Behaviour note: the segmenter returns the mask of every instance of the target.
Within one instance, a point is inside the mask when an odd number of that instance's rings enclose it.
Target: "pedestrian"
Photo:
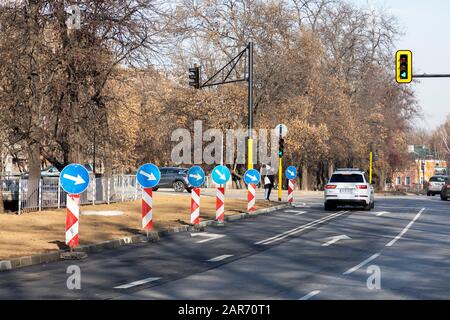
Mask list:
[[[264,176],[263,181],[265,192],[265,201],[270,201],[270,197],[271,191],[274,185],[274,176],[272,168],[267,164],[264,164],[260,173]]]

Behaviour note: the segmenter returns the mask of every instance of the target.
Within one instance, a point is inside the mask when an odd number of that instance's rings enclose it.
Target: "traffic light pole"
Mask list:
[[[253,169],[253,44],[254,43],[250,42],[247,47],[248,53],[248,170]]]
[[[248,169],[253,169],[253,43],[249,42],[246,48],[243,50],[236,56],[232,59],[224,66],[218,70],[215,74],[202,84],[201,83],[200,69],[196,66],[189,69],[190,74],[189,79],[194,80],[188,84],[198,89],[215,86],[246,81],[248,84],[248,157]],[[247,77],[242,79],[229,79],[230,75],[246,52],[247,56]],[[215,81],[219,74],[231,65],[231,68],[223,79]]]
[[[450,74],[420,74],[416,75],[412,75],[413,79],[416,78],[450,78]]]
[[[278,178],[278,201],[281,202],[282,200],[282,171],[283,173],[282,166],[282,155],[279,155],[279,159]],[[280,124],[279,133],[280,141],[282,138],[282,127]]]

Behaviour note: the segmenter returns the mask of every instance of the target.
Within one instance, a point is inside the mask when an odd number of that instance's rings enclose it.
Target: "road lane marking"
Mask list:
[[[224,237],[225,237],[225,235],[219,234],[210,233],[206,232],[201,232],[197,233],[191,233],[191,237],[196,237],[198,236],[205,237],[207,238],[196,242],[197,243],[204,243],[209,241],[218,239]]]
[[[299,299],[300,300],[308,300],[313,297],[319,294],[320,292],[320,290],[315,290],[311,292],[304,296]]]
[[[335,236],[327,238],[327,239],[331,239],[325,243],[322,244],[322,246],[330,246],[330,245],[335,243],[341,240],[350,240],[351,238],[346,235],[337,235],[339,236]]]
[[[405,234],[414,223],[420,216],[426,208],[422,208],[416,215],[413,219],[396,237],[387,244],[386,243],[386,247],[390,247]]]
[[[378,253],[373,255],[359,264],[349,269],[345,272],[344,271],[343,275],[347,275],[352,273],[354,272],[368,263],[375,259],[379,256],[380,256],[380,253]]]
[[[294,216],[302,215],[308,212],[304,211],[301,211],[299,212],[293,215],[296,215]]]
[[[389,214],[391,212],[386,211],[382,211],[380,212],[379,212],[375,215],[377,216],[381,216],[385,214]]]
[[[305,211],[291,210],[285,210],[282,212],[287,213],[296,213],[303,212]]]
[[[272,243],[278,241],[282,240],[292,235],[308,229],[327,221],[331,219],[335,218],[348,212],[349,211],[339,211],[341,212],[334,213],[330,215],[320,219],[313,221],[309,223],[290,230],[284,232],[275,236],[253,243],[256,244],[262,244],[267,245]]]
[[[147,283],[156,281],[162,278],[158,277],[151,277],[149,278],[148,278],[132,282],[131,283],[118,286],[114,287],[116,289],[127,289],[132,287],[141,285]]]
[[[216,262],[221,261],[228,258],[234,256],[232,255],[220,255],[222,256],[218,256],[214,258],[207,260],[209,262]]]

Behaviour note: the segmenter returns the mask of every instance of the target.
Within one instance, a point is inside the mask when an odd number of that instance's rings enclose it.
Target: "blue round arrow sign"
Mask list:
[[[191,167],[188,172],[188,182],[194,187],[199,187],[204,183],[205,179],[205,174],[202,168],[198,166],[193,166],[195,167]]]
[[[244,180],[247,185],[250,184],[257,184],[259,183],[261,178],[260,174],[257,170],[253,169],[249,169],[251,170],[246,171],[244,175]]]
[[[293,166],[289,166],[286,170],[286,175],[287,179],[295,179],[297,176],[297,169]]]
[[[140,185],[144,188],[151,188],[155,186],[159,183],[161,176],[161,175],[160,171],[156,165],[148,163],[145,164],[141,166],[140,166],[137,172],[137,179]]]
[[[89,174],[87,170],[83,165],[79,164],[69,164],[61,171],[59,179],[61,187],[65,191],[69,194],[79,194],[85,191],[89,185],[90,179]]]
[[[225,184],[230,180],[231,174],[229,170],[226,166],[220,165],[219,165],[215,167],[212,172],[212,179],[217,185]]]

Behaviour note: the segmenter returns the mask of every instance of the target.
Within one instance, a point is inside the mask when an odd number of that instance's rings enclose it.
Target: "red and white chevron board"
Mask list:
[[[200,188],[193,188],[191,192],[191,223],[194,224],[199,224],[200,206]]]
[[[255,211],[255,205],[256,189],[256,185],[254,184],[248,184],[248,211],[251,212]]]
[[[294,185],[295,181],[291,179],[289,179],[288,184],[288,201],[289,203],[293,203],[293,197]]]
[[[68,246],[72,248],[77,247],[79,243],[79,210],[80,196],[78,193],[77,195],[73,194],[68,194],[66,202],[66,226],[65,241]]]
[[[217,188],[216,199],[216,220],[220,222],[223,222],[224,220],[224,208],[225,192],[225,188],[223,187],[219,187]]]
[[[152,188],[143,188],[142,191],[142,228],[147,230],[152,229],[153,224],[152,223],[152,209],[153,205],[152,194]]]

